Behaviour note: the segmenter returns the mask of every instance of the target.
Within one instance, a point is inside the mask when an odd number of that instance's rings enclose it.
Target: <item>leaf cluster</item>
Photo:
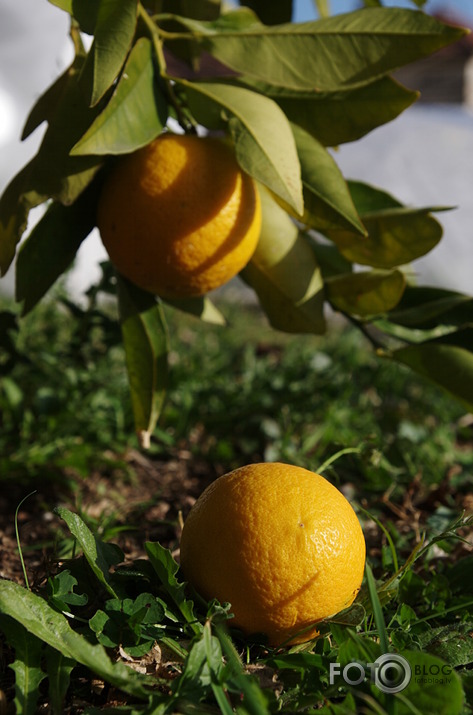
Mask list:
[[[19,715],[35,713],[39,696],[57,714],[80,699],[84,681],[89,689],[87,713],[120,711],[132,714],[211,712],[269,715],[273,713],[321,712],[346,714],[360,711],[386,713],[434,712],[449,715],[471,712],[471,669],[473,650],[468,636],[473,622],[471,590],[471,555],[451,564],[427,561],[432,545],[450,542],[471,526],[471,519],[457,518],[445,530],[418,544],[402,565],[386,569],[375,579],[368,564],[365,583],[353,607],[320,624],[321,635],[314,641],[290,648],[267,649],[261,636],[245,640],[231,626],[231,604],[205,603],[195,593],[192,600],[170,551],[153,541],[146,544],[147,558],[127,562],[117,545],[101,541],[77,514],[62,507],[56,510],[78,543],[81,555],[65,563],[40,594],[6,580],[0,580],[0,629],[15,655],[9,663],[15,674],[15,702]],[[384,653],[397,653],[407,659],[414,676],[401,693],[386,694],[371,677],[351,686],[340,674],[331,677],[332,665],[339,664],[339,671],[352,662],[368,666]],[[106,704],[110,687],[125,694],[120,707]],[[103,682],[102,700],[92,698],[92,679]],[[426,685],[419,673],[443,674]]]
[[[74,62],[36,102],[25,124],[24,138],[44,122],[48,125],[38,153],[11,182],[0,201],[0,269],[4,273],[12,262],[32,208],[42,204],[46,212],[21,245],[16,262],[16,296],[25,313],[31,311],[73,260],[78,249],[95,227],[97,198],[107,173],[120,156],[137,150],[177,124],[185,132],[217,132],[230,138],[239,164],[260,185],[264,211],[262,236],[255,255],[241,276],[254,291],[272,326],[282,331],[323,334],[326,329],[325,306],[345,315],[370,337],[380,354],[421,372],[470,405],[473,401],[473,378],[471,298],[453,292],[413,286],[406,266],[438,245],[443,230],[433,215],[440,207],[408,208],[382,190],[343,178],[330,148],[355,140],[399,115],[418,97],[391,77],[395,69],[428,55],[461,38],[465,32],[416,10],[383,7],[371,2],[362,10],[331,17],[320,2],[321,19],[303,23],[290,23],[291,2],[275,5],[260,0],[228,10],[217,0],[189,2],[102,0],[98,3],[54,0],[54,4],[70,15]],[[146,446],[162,408],[167,378],[168,339],[161,298],[144,293],[117,275],[116,288],[136,429]],[[207,297],[173,302],[173,307],[212,322],[224,321]],[[84,50],[83,33],[93,38],[89,51]]]

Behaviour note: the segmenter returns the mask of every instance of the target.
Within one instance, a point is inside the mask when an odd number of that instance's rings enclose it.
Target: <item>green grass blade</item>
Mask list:
[[[375,580],[370,566],[367,563],[365,569],[369,594],[372,606],[375,623],[378,631],[380,646],[383,654],[389,652],[389,642],[381,605],[377,592]]]

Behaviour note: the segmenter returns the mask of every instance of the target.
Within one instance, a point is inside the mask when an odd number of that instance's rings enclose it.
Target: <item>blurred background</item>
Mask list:
[[[454,206],[455,210],[437,215],[444,228],[444,238],[433,252],[413,265],[421,283],[437,285],[473,294],[473,38],[471,34],[455,45],[444,49],[432,57],[401,70],[396,77],[407,86],[421,91],[421,99],[394,121],[375,130],[361,140],[341,147],[333,155],[346,178],[359,179],[388,191],[405,204],[417,206]],[[33,103],[72,60],[72,48],[68,35],[69,28],[68,15],[46,0],[0,0],[0,191],[37,150],[44,129],[40,127],[24,142],[20,141],[23,125]],[[98,262],[106,257],[98,235],[94,233],[85,242],[68,277],[68,287],[74,298],[79,298],[85,289],[99,278]],[[423,9],[446,21],[473,28],[473,0],[428,0]],[[298,22],[314,19],[318,16],[311,0],[296,0],[293,19]],[[358,0],[329,0],[332,13],[346,12],[359,8]],[[0,282],[0,292],[12,294],[14,279],[12,268]],[[409,0],[388,0],[385,5],[415,8]],[[31,223],[39,215],[37,210],[31,214]]]

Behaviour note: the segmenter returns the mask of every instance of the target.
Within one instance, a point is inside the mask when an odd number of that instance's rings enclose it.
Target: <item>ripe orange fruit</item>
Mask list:
[[[304,642],[317,635],[316,623],[337,613],[351,604],[359,590],[364,572],[365,556],[365,541],[359,521],[351,505],[338,489],[321,476],[300,467],[279,463],[260,463],[242,467],[219,478],[204,491],[191,510],[184,525],[181,540],[181,567],[185,577],[203,597],[231,603],[232,623],[247,634],[265,633],[270,645]]]
[[[240,169],[230,147],[220,139],[168,134],[162,135],[148,145],[121,161],[105,183],[99,202],[97,222],[105,248],[118,271],[138,286],[157,295],[172,298],[203,295],[227,282],[247,264],[256,248],[261,224],[261,213],[259,197],[254,181]]]

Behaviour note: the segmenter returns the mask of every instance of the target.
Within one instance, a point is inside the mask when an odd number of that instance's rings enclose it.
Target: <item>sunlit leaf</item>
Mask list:
[[[123,554],[117,546],[105,543],[95,536],[85,523],[78,515],[63,507],[57,507],[55,511],[66,523],[71,533],[75,538],[83,552],[86,559],[93,572],[98,580],[113,597],[118,597],[111,583],[110,569],[123,559]]]
[[[99,154],[119,154],[133,151],[149,143],[162,131],[167,119],[167,108],[165,100],[157,85],[154,70],[153,55],[151,42],[146,38],[142,38],[137,41],[127,61],[123,73],[111,98],[106,107],[71,151],[72,155]]]
[[[402,296],[405,286],[405,277],[400,271],[364,271],[327,278],[325,284],[327,298],[335,308],[343,312],[363,317],[373,316],[387,312],[397,305]]]
[[[118,275],[118,291],[120,318],[136,431],[143,447],[149,447],[150,436],[155,426],[163,405],[167,383],[168,369],[167,365],[168,343],[167,330],[162,307],[151,294],[141,290],[122,277]]]
[[[95,106],[111,86],[119,73],[124,63],[131,46],[136,26],[138,4],[136,0],[100,0],[94,31],[94,40],[84,65],[81,76],[81,82],[87,89],[90,106]]]
[[[362,235],[366,234],[365,229],[357,213],[345,180],[331,154],[315,138],[300,127],[293,125],[293,131],[301,167],[301,175],[304,191],[304,210],[303,222],[312,227],[320,229],[336,226],[347,227]]]
[[[253,258],[241,274],[245,281],[254,289],[265,312],[272,326],[287,332],[310,333],[323,333],[326,327],[323,312],[323,283],[320,270],[314,253],[305,237],[300,233],[285,211],[262,188],[261,195],[263,211],[263,224],[259,242]]]
[[[236,155],[241,168],[280,197],[300,215],[303,207],[300,167],[293,135],[287,119],[275,102],[268,98],[246,89],[217,83],[189,83],[179,79],[179,84],[185,88],[191,110],[197,120],[211,129],[224,129],[227,125],[234,140]]]
[[[212,25],[179,18],[180,22],[188,28],[194,40],[232,70],[249,77],[294,90],[332,91],[368,83],[404,65],[426,56],[463,36],[466,30],[446,25],[424,13],[405,9],[380,7],[327,17],[313,22],[284,24],[273,27],[253,25],[243,34],[226,32]]]

